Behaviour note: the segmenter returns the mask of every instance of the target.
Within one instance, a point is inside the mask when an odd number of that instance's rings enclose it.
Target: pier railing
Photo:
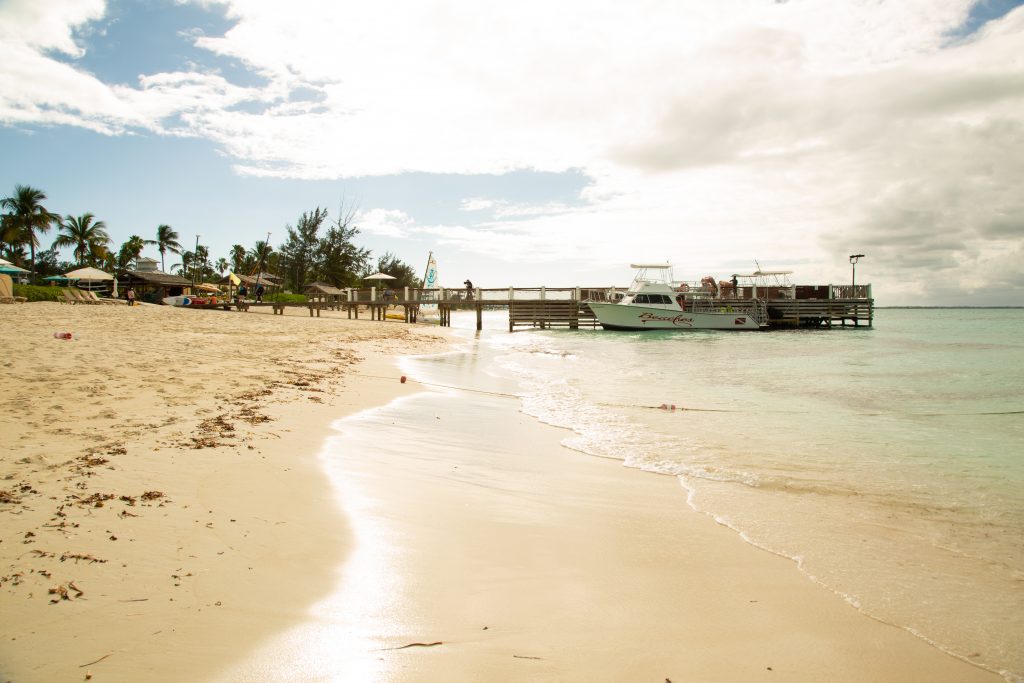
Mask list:
[[[607,301],[615,291],[623,292],[626,288],[592,287],[562,287],[558,288],[538,287],[477,288],[470,290],[458,288],[423,289],[419,288],[375,288],[352,288],[344,290],[345,294],[340,297],[341,301],[348,303],[364,303],[413,302],[432,303],[489,302],[505,304],[512,301]]]
[[[508,308],[510,330],[518,326],[579,328],[599,324],[587,302],[618,301],[627,289],[620,287],[601,287],[447,288],[438,289],[373,287],[359,289],[353,288],[303,304],[318,315],[321,309],[339,308],[358,319],[361,309],[368,309],[373,318],[384,320],[392,306],[403,307],[405,320],[414,323],[425,305],[434,304],[442,325],[450,324],[452,311],[475,310],[478,330],[482,324],[482,312],[487,309]],[[871,285],[839,285],[743,286],[733,289],[718,282],[718,291],[702,285],[680,290],[679,297],[688,310],[728,312],[751,315],[774,326],[794,326],[873,325],[873,303]],[[275,304],[283,311],[284,304]]]

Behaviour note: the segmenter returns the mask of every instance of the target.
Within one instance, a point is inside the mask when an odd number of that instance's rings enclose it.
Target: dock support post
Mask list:
[[[477,303],[475,307],[476,311],[476,330],[481,332],[482,328],[482,312],[483,308],[481,303]]]

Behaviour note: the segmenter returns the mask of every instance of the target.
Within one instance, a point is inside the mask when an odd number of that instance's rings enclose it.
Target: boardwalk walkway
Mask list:
[[[462,289],[429,290],[406,288],[398,291],[370,289],[346,289],[343,294],[299,303],[268,303],[250,305],[273,306],[276,314],[290,307],[308,308],[310,316],[319,315],[322,309],[345,310],[349,318],[359,318],[361,310],[375,320],[388,320],[388,312],[401,309],[403,322],[415,322],[429,309],[436,312],[442,326],[450,326],[452,311],[471,310],[476,313],[476,329],[483,329],[483,310],[507,309],[509,330],[520,328],[593,328],[600,325],[586,302],[612,300],[626,290],[620,287],[560,288],[510,288],[496,289],[479,288],[469,291]],[[770,327],[819,327],[872,325],[874,305],[870,285],[823,285],[761,288],[741,288],[731,296],[704,299],[702,305],[726,309],[748,305],[755,297],[765,302]]]

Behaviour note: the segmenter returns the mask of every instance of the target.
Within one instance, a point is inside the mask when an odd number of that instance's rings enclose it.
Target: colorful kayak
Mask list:
[[[181,295],[179,296],[166,297],[162,300],[165,305],[176,306],[198,306],[217,305],[218,301],[216,297],[199,297],[188,295]]]

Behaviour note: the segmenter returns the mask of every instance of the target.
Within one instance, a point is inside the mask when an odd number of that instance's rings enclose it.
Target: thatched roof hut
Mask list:
[[[248,289],[252,290],[258,285],[263,285],[265,289],[270,290],[282,287],[282,278],[268,273],[263,272],[251,275],[234,274]],[[218,281],[218,284],[231,284],[230,275],[226,275],[222,279]]]
[[[332,296],[344,296],[347,291],[335,287],[327,283],[318,281],[306,285],[303,292],[310,297],[321,295]]]
[[[129,271],[118,278],[118,287],[122,290],[129,288],[135,289],[138,300],[154,303],[160,303],[163,298],[185,294],[191,291],[192,283],[189,279],[155,270],[135,270]]]
[[[338,304],[347,298],[345,290],[337,288],[327,283],[317,281],[309,284],[305,286],[304,292],[309,301],[317,301],[323,303]]]

